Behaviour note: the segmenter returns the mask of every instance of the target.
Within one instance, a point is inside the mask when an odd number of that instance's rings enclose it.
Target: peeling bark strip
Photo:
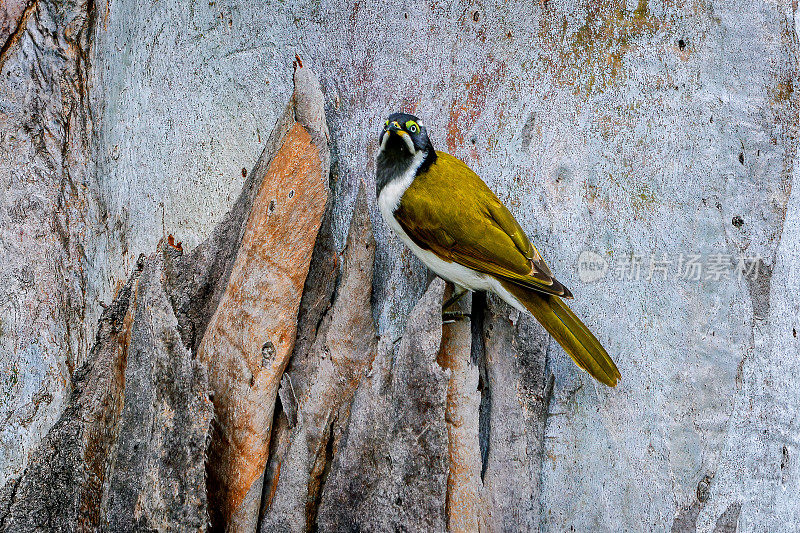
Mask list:
[[[10,494],[0,496],[8,501],[0,501],[0,531],[79,531],[204,530],[206,522],[205,469],[204,456],[211,413],[204,370],[181,343],[176,318],[164,288],[164,265],[173,258],[162,249],[139,265],[134,274],[102,316],[97,341],[86,364],[75,373],[73,392],[66,410],[39,447],[32,462]]]
[[[478,368],[470,359],[472,340],[470,320],[460,320],[444,325],[442,343],[438,358],[440,365],[451,372],[448,385],[446,418],[448,432],[449,472],[447,484],[447,522],[450,533],[479,531],[479,514],[481,491],[481,457],[478,434],[478,416],[481,398],[478,388],[479,374]],[[466,295],[459,303],[462,312],[471,308],[470,298]]]
[[[260,506],[261,482],[266,465],[274,406],[279,384],[294,344],[297,315],[311,256],[327,198],[327,167],[323,166],[329,159],[327,143],[316,138],[299,122],[295,122],[284,137],[282,145],[269,165],[251,209],[239,249],[224,292],[199,347],[198,357],[209,366],[209,383],[214,396],[215,419],[208,459],[209,491],[212,512],[220,512],[220,517],[212,516],[212,522],[244,531],[255,531]],[[296,117],[308,108],[297,106]]]
[[[448,464],[445,416],[448,375],[437,363],[442,331],[441,307],[444,285],[442,280],[436,278],[410,314],[402,339],[395,349],[393,339],[381,338],[373,366],[356,391],[351,408],[351,419],[332,464],[323,492],[317,525],[323,532],[356,531],[444,531],[446,527],[445,507]]]
[[[163,245],[146,263],[139,282],[137,304],[133,313],[127,362],[124,379],[125,389],[124,402],[108,485],[108,494],[103,503],[103,510],[109,531],[174,530],[204,530],[206,522],[205,472],[204,455],[212,411],[207,395],[207,380],[204,368],[181,342],[177,319],[165,288],[165,263],[172,260],[172,251]]]
[[[547,418],[549,383],[545,373],[546,351],[550,338],[541,325],[531,316],[521,315],[512,323],[508,315],[518,313],[492,294],[487,299],[487,305],[483,329],[488,385],[493,396],[490,409],[491,427],[483,489],[483,508],[482,528],[489,531],[540,531],[540,511],[541,479],[545,423]]]
[[[362,188],[357,198],[344,255],[343,270],[333,305],[325,316],[310,350],[305,354],[296,354],[298,366],[293,358],[280,391],[297,395],[297,420],[291,436],[291,445],[280,456],[273,459],[280,475],[265,492],[274,496],[274,500],[262,502],[266,509],[261,531],[305,531],[315,526],[318,509],[332,459],[339,447],[342,434],[349,420],[351,399],[366,370],[376,357],[377,338],[371,310],[373,264],[375,249],[366,196]]]

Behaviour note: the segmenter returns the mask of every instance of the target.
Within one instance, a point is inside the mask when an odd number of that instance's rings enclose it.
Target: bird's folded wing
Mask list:
[[[447,160],[443,161],[441,155],[435,166],[424,176],[420,176],[407,190],[394,214],[402,228],[416,244],[442,258],[541,292],[571,298],[571,292],[554,278],[551,271],[508,210],[482,181],[465,165],[456,159],[459,164]],[[454,176],[458,183],[448,183]],[[443,162],[449,166],[442,168]]]

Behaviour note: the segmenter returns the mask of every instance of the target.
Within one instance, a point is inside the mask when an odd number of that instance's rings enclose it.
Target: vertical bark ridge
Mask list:
[[[309,266],[328,196],[329,155],[322,97],[318,82],[300,60],[296,63],[293,111],[296,122],[290,125],[277,152],[268,164],[245,225],[236,258],[232,263],[226,286],[198,348],[198,358],[209,366],[209,381],[214,394],[215,417],[208,462],[209,484],[213,525],[233,531],[255,531],[260,513],[264,471],[267,465],[273,411],[279,385],[294,345],[298,312]]]

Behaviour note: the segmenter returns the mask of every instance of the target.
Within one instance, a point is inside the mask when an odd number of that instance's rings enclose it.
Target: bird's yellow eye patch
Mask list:
[[[407,130],[412,133],[415,133],[419,132],[419,126],[415,121],[411,120],[405,123],[405,125]]]

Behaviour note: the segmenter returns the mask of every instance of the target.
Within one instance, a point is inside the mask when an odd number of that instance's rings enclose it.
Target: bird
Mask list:
[[[423,123],[418,117],[405,113],[393,113],[385,121],[379,136],[375,178],[377,204],[382,217],[393,232],[430,270],[454,286],[453,296],[442,306],[444,311],[468,291],[486,291],[494,293],[514,308],[534,316],[580,368],[605,385],[614,387],[622,375],[603,346],[563,300],[573,298],[572,292],[557,280],[516,219],[479,176],[458,158],[434,148]]]

